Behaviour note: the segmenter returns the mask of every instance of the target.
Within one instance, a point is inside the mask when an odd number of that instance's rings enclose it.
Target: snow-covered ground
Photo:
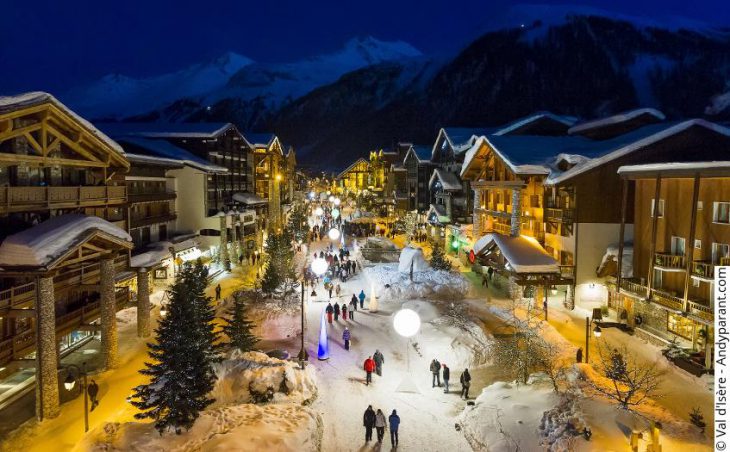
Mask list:
[[[364,273],[369,284],[365,287],[375,285],[378,296],[385,300],[404,300],[417,299],[450,300],[457,301],[463,299],[470,289],[471,285],[460,273],[434,270],[413,272],[413,281],[411,281],[409,273],[398,271],[398,264],[379,264],[364,268]]]

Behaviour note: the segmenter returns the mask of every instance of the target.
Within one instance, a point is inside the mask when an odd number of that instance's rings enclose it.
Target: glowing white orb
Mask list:
[[[404,337],[411,337],[418,333],[421,323],[419,315],[414,311],[410,309],[402,309],[396,313],[393,319],[393,324],[395,329],[398,334]]]
[[[315,215],[318,216],[324,215],[323,214],[324,212],[322,208],[321,207],[317,207],[314,212]]]
[[[341,204],[341,200],[339,198],[335,198],[334,201],[333,200],[335,206],[339,206]]]
[[[309,197],[312,199],[314,199],[316,197],[316,193],[313,191],[309,193]]]
[[[336,219],[340,216],[340,212],[339,209],[336,208],[332,210],[332,216],[335,220]]]
[[[341,234],[339,230],[335,228],[333,228],[329,230],[328,235],[329,238],[334,241],[339,239]]]
[[[311,266],[312,271],[318,276],[320,276],[327,272],[328,266],[328,265],[327,261],[323,258],[317,258],[312,261]]]
[[[330,195],[328,199],[330,203],[334,202],[335,198],[334,196]]]

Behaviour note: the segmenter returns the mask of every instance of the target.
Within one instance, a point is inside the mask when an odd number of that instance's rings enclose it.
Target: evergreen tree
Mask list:
[[[294,250],[292,246],[292,235],[289,229],[285,228],[280,234],[270,233],[266,242],[267,254],[265,271],[262,280],[262,290],[268,294],[272,294],[281,286],[286,283],[296,279],[293,262],[294,254]]]
[[[132,404],[143,412],[134,415],[139,419],[151,418],[155,420],[155,427],[160,433],[172,429],[179,434],[183,428],[189,429],[198,417],[200,412],[214,401],[207,396],[214,386],[216,377],[212,367],[208,349],[200,339],[201,330],[196,298],[199,282],[195,267],[186,263],[177,274],[175,282],[169,290],[170,298],[167,315],[161,319],[155,333],[157,342],[148,344],[151,361],[139,372],[151,378],[149,383],[135,387]]]
[[[212,298],[205,295],[205,290],[208,284],[208,270],[199,258],[195,264],[190,275],[190,282],[195,310],[198,330],[201,346],[204,347],[206,354],[210,362],[218,362],[222,359],[219,354],[218,334],[215,330],[214,319],[215,321],[215,310],[212,303]]]
[[[290,214],[287,229],[290,230],[294,240],[298,242],[305,242],[307,239],[309,231],[309,226],[306,213],[304,206],[300,204],[295,207]]]
[[[232,307],[228,312],[228,317],[226,323],[223,327],[223,331],[228,337],[232,346],[239,349],[242,353],[253,350],[255,345],[260,339],[251,332],[256,325],[247,318],[244,298],[242,294],[236,293],[234,296],[234,303]]]
[[[441,247],[435,244],[432,254],[430,263],[431,267],[437,270],[441,270],[450,271],[452,268],[451,262],[447,259]]]

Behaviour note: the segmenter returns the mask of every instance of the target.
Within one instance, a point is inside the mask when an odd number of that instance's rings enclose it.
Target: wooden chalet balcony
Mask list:
[[[692,268],[691,272],[693,276],[706,279],[714,279],[714,264],[708,261],[694,261],[692,264]]]
[[[678,255],[663,253],[655,253],[655,266],[665,268],[681,270],[685,269],[685,255]]]
[[[574,278],[575,276],[575,266],[573,265],[559,265],[560,273],[562,278]]]
[[[574,209],[563,208],[547,207],[543,211],[544,219],[547,221],[559,222],[564,223],[574,223]]]
[[[652,289],[651,294],[651,301],[652,301],[658,304],[677,311],[684,311],[684,301],[679,297],[657,290]]]
[[[126,186],[30,186],[26,187],[0,187],[0,212],[17,212],[48,208],[76,207],[115,204],[122,204],[126,202]]]
[[[99,318],[100,312],[100,301],[94,301],[73,311],[60,315],[56,317],[56,336],[59,337],[68,333]],[[0,342],[0,366],[14,359],[20,359],[34,351],[36,341],[35,330],[31,328],[15,335]],[[124,288],[117,288],[115,295],[116,299],[116,308],[118,311],[127,307],[130,299],[129,295],[129,291],[127,287]]]
[[[730,257],[721,257],[719,260],[719,264],[717,265],[724,266],[730,266]]]
[[[164,213],[157,214],[150,216],[141,216],[137,217],[133,216],[130,220],[130,228],[136,228],[150,225],[159,223],[163,223],[176,220],[177,216],[175,212],[166,212]]]
[[[511,226],[508,224],[496,223],[495,221],[492,226],[492,231],[498,233],[505,235],[510,235]]]
[[[139,202],[152,201],[171,200],[176,198],[176,194],[174,191],[160,190],[154,190],[150,189],[142,190],[136,189],[138,190],[130,190],[128,194],[128,199],[130,203]]]
[[[640,283],[638,280],[630,278],[621,278],[620,289],[633,294],[641,297],[645,297],[647,292],[647,286]]]
[[[714,322],[714,311],[707,301],[708,300],[704,300],[693,299],[688,301],[688,312],[697,317],[709,322]]]

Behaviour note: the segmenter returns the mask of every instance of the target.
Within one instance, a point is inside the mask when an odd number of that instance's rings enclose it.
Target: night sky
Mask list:
[[[479,35],[481,30],[512,2],[505,0],[417,0],[371,0],[364,2],[348,2],[327,0],[189,1],[122,0],[113,2],[96,0],[41,0],[25,1],[5,0],[0,15],[0,94],[10,94],[27,90],[59,91],[116,72],[132,76],[152,75],[180,68],[215,57],[230,50],[258,61],[271,62],[286,61],[335,50],[351,37],[369,35],[385,40],[403,39],[427,54],[449,54]],[[668,15],[678,15],[716,25],[730,25],[730,2],[726,0],[586,0],[578,3],[636,16],[661,17]]]

